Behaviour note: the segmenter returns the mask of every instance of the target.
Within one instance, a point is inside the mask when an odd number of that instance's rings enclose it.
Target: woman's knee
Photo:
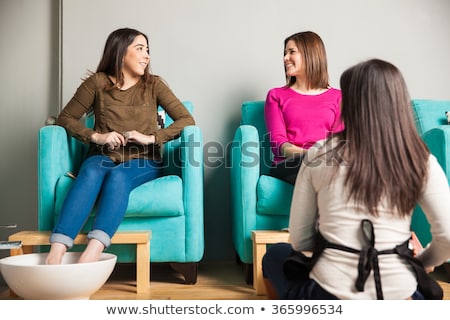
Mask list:
[[[263,261],[265,257],[266,260],[270,259],[271,260],[280,261],[280,259],[284,259],[288,257],[292,252],[293,250],[291,244],[287,243],[275,243],[277,244],[270,245],[268,248],[266,253],[263,259]]]
[[[262,262],[263,276],[267,278],[272,271],[278,273],[282,270],[283,264],[287,257],[291,255],[292,251],[292,246],[288,243],[279,243],[269,246],[266,253],[263,257]]]

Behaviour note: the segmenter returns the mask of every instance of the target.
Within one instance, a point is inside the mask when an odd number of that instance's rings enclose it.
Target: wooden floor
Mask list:
[[[245,300],[266,299],[266,296],[256,296],[255,292],[252,286],[245,283],[244,272],[243,267],[233,262],[210,262],[200,264],[198,282],[194,285],[188,285],[182,284],[182,277],[171,269],[168,265],[162,264],[152,264],[151,271],[151,291],[147,294],[136,294],[135,289],[135,266],[132,264],[118,264],[107,283],[96,293],[90,298],[93,300],[146,300],[150,299],[155,300]],[[444,299],[450,300],[450,288],[449,277],[443,268],[437,268],[434,275],[444,289]],[[9,291],[7,287],[0,287],[0,299],[21,299],[9,295]]]
[[[151,264],[151,278],[150,293],[146,294],[137,294],[135,288],[135,264],[118,264],[112,274],[107,283],[91,297],[91,300],[145,300],[149,299],[162,300],[239,300],[266,299],[266,296],[256,296],[255,291],[252,286],[245,283],[244,271],[243,266],[239,265],[234,262],[213,262],[209,263],[200,263],[198,280],[195,285],[187,285],[182,283],[183,279],[181,275],[174,271],[167,264]],[[19,299],[16,297],[10,297],[8,287],[0,287],[0,299]]]

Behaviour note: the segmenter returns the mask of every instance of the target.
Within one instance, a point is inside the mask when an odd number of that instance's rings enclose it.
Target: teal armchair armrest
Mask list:
[[[231,153],[231,192],[233,213],[232,222],[232,237],[235,248],[238,254],[245,263],[252,264],[252,248],[251,231],[256,230],[257,204],[257,185],[260,174],[260,145],[258,131],[254,126],[248,125],[241,125],[235,132]]]
[[[182,131],[181,136],[180,156],[181,162],[181,175],[183,183],[183,199],[186,215],[186,261],[201,261],[204,251],[204,204],[203,200],[204,190],[203,191],[204,183],[203,140],[202,132],[198,126],[188,126]]]
[[[69,172],[75,173],[86,153],[86,148],[73,138],[67,135],[66,130],[62,127],[55,125],[42,127],[39,131],[38,142],[38,217],[38,226],[39,230],[51,230],[53,226],[53,221],[55,214],[55,186],[59,178]]]

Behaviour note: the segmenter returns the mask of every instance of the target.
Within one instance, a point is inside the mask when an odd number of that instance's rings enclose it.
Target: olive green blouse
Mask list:
[[[159,76],[153,76],[152,82],[145,86],[142,80],[138,81],[135,85],[125,90],[114,88],[110,89],[113,83],[105,73],[100,72],[92,75],[81,84],[72,98],[58,116],[57,124],[64,127],[72,136],[86,144],[90,144],[89,155],[96,154],[103,154],[109,156],[114,162],[121,162],[136,158],[145,158],[157,160],[161,160],[161,148],[162,144],[179,136],[184,127],[195,123],[192,116],[182,103],[173,93]],[[156,140],[155,144],[146,146],[128,143],[117,150],[110,151],[108,148],[91,143],[90,138],[95,132],[106,133],[114,131],[121,133],[134,130],[147,135],[154,135]],[[159,105],[175,121],[166,128],[158,128],[157,111]],[[86,127],[82,119],[84,115],[91,113],[92,111],[96,120],[93,129]]]

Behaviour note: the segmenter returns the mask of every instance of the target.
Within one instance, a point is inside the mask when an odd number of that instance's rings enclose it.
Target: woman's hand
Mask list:
[[[156,140],[154,135],[146,135],[139,132],[135,130],[130,130],[132,131],[128,131],[124,132],[125,142],[125,143],[130,142],[142,145],[148,145],[153,144],[157,141]]]
[[[123,135],[120,134],[114,131],[113,132],[105,133],[104,134],[98,133],[94,133],[91,137],[91,141],[96,144],[99,145],[107,145],[109,150],[115,150],[126,144],[126,140]]]
[[[288,142],[285,143],[281,145],[281,152],[284,157],[288,159],[289,158],[294,158],[300,156],[302,156],[306,154],[307,150]]]
[[[413,255],[413,256],[417,256],[423,249],[423,247],[420,241],[414,232],[411,233],[410,246],[412,247]],[[435,268],[436,267],[433,266],[425,268],[426,272],[429,273],[433,272]]]
[[[420,241],[416,235],[412,230],[411,234],[410,243],[410,247],[411,247],[413,252],[413,256],[417,256],[422,249],[423,251],[423,247]]]

